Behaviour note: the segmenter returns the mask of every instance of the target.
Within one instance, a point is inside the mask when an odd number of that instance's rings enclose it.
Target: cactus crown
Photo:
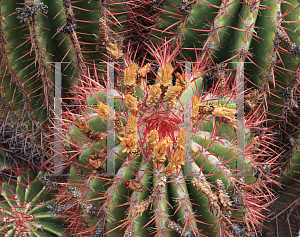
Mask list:
[[[61,188],[57,198],[58,205],[81,207],[75,211],[71,208],[65,211],[70,215],[68,219],[70,233],[83,234],[91,230],[97,236],[106,232],[108,236],[122,235],[126,236],[141,235],[172,236],[176,232],[185,236],[196,236],[202,234],[216,236],[221,233],[230,236],[240,232],[251,234],[256,232],[262,217],[259,208],[272,198],[264,192],[264,185],[268,177],[258,158],[262,155],[268,156],[266,151],[256,149],[260,143],[258,139],[253,139],[250,132],[254,125],[252,121],[258,121],[259,113],[248,114],[242,122],[245,124],[246,147],[245,156],[241,156],[242,151],[238,144],[237,134],[239,121],[237,115],[236,87],[230,84],[230,75],[223,70],[224,81],[219,81],[214,88],[207,90],[203,87],[206,59],[202,58],[195,62],[189,71],[189,63],[184,66],[186,71],[182,71],[183,65],[174,63],[176,53],[169,51],[168,44],[148,48],[157,61],[139,65],[125,59],[125,67],[121,87],[111,89],[102,87],[98,79],[88,78],[88,86],[81,85],[77,86],[78,96],[75,103],[83,105],[80,111],[70,108],[64,115],[66,119],[64,123],[66,137],[65,154],[68,159],[67,165],[71,165],[68,187]],[[156,83],[147,86],[147,78],[154,74]],[[253,198],[254,192],[263,194],[265,199]],[[116,173],[104,175],[103,172],[113,170],[113,166]],[[152,66],[156,62],[160,68],[154,72]],[[256,173],[261,175],[258,180],[254,177]],[[80,222],[76,228],[71,223]],[[181,69],[174,74],[176,68]],[[244,180],[242,174],[247,174]]]

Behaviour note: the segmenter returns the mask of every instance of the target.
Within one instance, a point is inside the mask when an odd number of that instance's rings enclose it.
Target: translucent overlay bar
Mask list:
[[[242,172],[245,170],[245,128],[244,107],[244,64],[242,61],[241,63],[237,63],[237,73],[236,78],[237,92],[236,96],[237,106],[237,155],[237,167],[239,176],[242,175],[246,175]]]
[[[191,88],[191,63],[186,61],[185,66],[185,96],[184,107],[185,111],[184,115],[185,131],[185,159],[187,159],[189,154],[189,151],[192,145],[192,133],[191,126],[192,106],[192,98],[193,92]],[[185,169],[186,174],[188,172],[188,168],[186,165],[184,169]]]
[[[55,68],[55,87],[54,108],[55,117],[54,122],[55,125],[54,136],[54,176],[57,176],[62,174],[63,162],[62,157],[63,143],[61,137],[62,121],[61,123],[62,115],[62,111],[61,107],[62,101],[62,94],[61,96],[62,88],[62,78],[61,73],[62,63],[60,62],[54,62]]]
[[[110,174],[115,174],[115,154],[113,150],[115,146],[115,133],[114,126],[115,128],[114,120],[115,116],[114,103],[114,63],[108,61],[107,66],[107,87],[106,100],[108,108],[108,111],[113,114],[108,115],[107,122],[107,168],[106,172]],[[109,108],[113,108],[110,112]]]

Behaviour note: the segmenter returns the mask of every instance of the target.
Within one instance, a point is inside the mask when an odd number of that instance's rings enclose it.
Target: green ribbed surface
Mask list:
[[[50,195],[39,180],[43,176],[41,172],[36,175],[31,171],[27,171],[18,177],[17,182],[11,179],[9,183],[2,183],[0,200],[1,200],[0,205],[1,209],[0,213],[1,217],[0,226],[0,233],[4,236],[45,236],[50,237],[61,236],[63,232],[63,224],[61,220],[51,216],[49,213],[49,209],[43,204],[45,202],[50,203],[54,195]]]
[[[183,227],[187,224],[187,230],[193,227],[210,236],[219,236],[220,229],[217,218],[208,210],[208,198],[191,184],[191,179],[200,175],[215,193],[217,189],[217,178],[222,180],[228,193],[234,189],[232,181],[226,176],[235,172],[237,163],[235,145],[230,145],[236,142],[235,131],[225,122],[217,121],[216,125],[219,129],[214,139],[212,134],[213,128],[213,121],[203,121],[193,128],[200,134],[193,134],[192,141],[192,147],[187,148],[195,161],[186,163],[178,174],[174,173],[168,177],[168,182],[163,189],[161,194],[153,203],[152,208],[148,208],[141,216],[134,218],[133,224],[124,224],[125,229],[120,229],[120,225],[129,218],[128,213],[135,204],[147,199],[155,187],[155,184],[159,181],[168,162],[160,169],[154,166],[151,160],[147,161],[140,155],[131,162],[127,154],[122,152],[122,147],[116,137],[115,144],[115,153],[116,175],[112,182],[108,184],[89,169],[88,157],[93,151],[97,153],[102,149],[106,150],[106,139],[96,142],[90,141],[76,126],[72,125],[69,132],[68,140],[77,146],[79,150],[78,162],[83,168],[85,178],[76,173],[74,165],[71,169],[70,183],[79,190],[81,185],[89,183],[90,188],[87,194],[82,200],[95,206],[103,211],[107,222],[106,226],[107,236],[113,236],[122,235],[131,228],[139,235],[152,236],[151,232],[160,230],[168,236],[174,236],[176,233],[166,228],[167,217],[176,222]],[[83,121],[88,122],[92,130],[99,132],[105,137],[107,129],[107,121],[98,115],[94,107],[82,110],[86,117]],[[142,184],[150,190],[144,188],[142,193],[137,193],[125,187],[122,180],[129,180],[131,179],[141,179]],[[187,93],[201,93],[203,81],[201,77],[191,84],[191,88],[183,92],[180,101],[185,102]],[[106,103],[106,96],[104,92],[93,91],[86,101],[86,104]],[[115,112],[122,117],[127,109],[126,102],[119,96],[115,96]],[[202,105],[213,104],[229,108],[230,98],[224,98],[206,102],[202,101]],[[256,180],[253,176],[252,166],[247,160],[245,169],[249,169],[247,173],[246,183],[251,184]],[[145,97],[140,97],[140,119],[146,110]],[[100,220],[96,218],[84,217],[90,228]],[[138,134],[138,146],[144,150],[143,139],[146,135]],[[235,213],[233,217],[239,219],[243,216],[244,210],[243,207],[240,212]],[[252,139],[250,134],[246,134],[246,145],[248,146]],[[192,203],[183,204],[182,200],[190,200]],[[187,219],[195,215],[196,221]],[[215,163],[218,159],[220,166]],[[199,150],[203,146],[203,153]],[[125,126],[127,119],[123,120]],[[182,108],[179,103],[177,108]],[[171,108],[165,108],[166,112]],[[125,111],[122,110],[124,104]],[[175,148],[171,148],[173,153]],[[233,181],[236,178],[232,176]],[[140,176],[144,172],[144,176]]]

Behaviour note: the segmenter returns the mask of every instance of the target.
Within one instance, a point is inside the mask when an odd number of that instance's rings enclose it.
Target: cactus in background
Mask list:
[[[94,62],[90,57],[82,55],[90,49],[84,49],[79,43],[77,35],[83,28],[81,24],[86,25],[86,20],[79,23],[74,20],[74,13],[69,5],[69,1],[58,3],[51,1],[38,1],[30,0],[25,2],[13,1],[7,4],[0,0],[0,49],[1,53],[0,74],[0,115],[1,133],[5,139],[4,143],[10,143],[12,148],[1,147],[1,153],[5,153],[6,162],[20,167],[22,159],[32,163],[32,167],[36,169],[36,163],[42,163],[51,156],[51,152],[47,149],[47,143],[42,140],[52,132],[48,129],[53,117],[54,97],[54,62],[70,62],[62,64],[62,85],[64,95],[66,90],[70,90],[72,81],[76,82],[77,78],[83,78],[88,70],[86,64]],[[11,156],[10,153],[22,153],[22,147],[32,151],[23,157]],[[79,14],[76,18],[88,20],[89,17],[86,12]],[[99,27],[95,23],[93,27],[89,27],[90,34],[96,33]],[[95,59],[99,60],[101,56],[99,52],[94,53]],[[90,3],[87,7],[97,8],[96,3]],[[96,42],[95,37],[91,36],[92,42]],[[81,10],[79,2],[76,8]],[[87,42],[85,48],[89,47]],[[78,28],[78,32],[73,31]]]
[[[273,130],[277,130],[277,134],[275,135],[275,139],[282,142],[280,147],[275,148],[276,152],[281,155],[278,160],[280,170],[282,174],[280,181],[280,188],[278,191],[279,198],[269,207],[270,211],[270,219],[268,222],[264,223],[268,229],[268,231],[264,231],[263,236],[280,236],[290,232],[291,237],[299,235],[299,226],[300,222],[299,211],[299,202],[300,198],[299,193],[299,174],[300,168],[299,164],[300,152],[300,113],[299,109],[300,95],[299,97],[300,88],[299,65],[298,70],[293,76],[283,95],[283,99],[285,107],[282,113],[282,119]]]
[[[279,182],[285,185],[290,184],[296,181],[299,181],[299,173],[300,169],[299,165],[300,151],[299,146],[300,142],[299,137],[300,139],[300,113],[299,109],[300,97],[300,76],[299,72],[300,68],[300,62],[297,71],[293,75],[290,82],[284,91],[283,96],[284,107],[282,111],[281,118],[277,125],[273,128],[278,131],[276,140],[281,142],[281,147],[276,149],[279,154],[284,152],[284,156],[277,162],[281,164],[282,173],[284,174]]]
[[[151,41],[158,41],[166,38],[176,45],[181,41],[185,50],[181,53],[183,58],[196,58],[196,52],[200,52],[214,58],[216,63],[220,63],[224,61],[237,62],[245,62],[246,77],[257,86],[271,82],[276,83],[282,86],[282,82],[286,86],[292,74],[296,71],[300,49],[300,39],[296,33],[300,26],[300,10],[298,0],[288,1],[268,1],[255,0],[251,1],[219,0],[209,1],[141,1],[130,4],[126,2],[106,2],[102,4],[105,21],[114,35],[124,34],[124,40],[135,46],[134,50],[147,44]],[[137,50],[137,54],[144,55],[141,51]],[[236,64],[230,64],[232,68],[236,68]],[[147,11],[139,10],[145,8],[149,9]],[[126,49],[128,44],[124,44]]]
[[[22,237],[33,236],[45,236],[50,237],[61,236],[64,230],[62,220],[53,216],[49,211],[55,204],[52,203],[53,195],[47,192],[40,180],[43,176],[42,171],[36,174],[31,170],[21,173],[19,168],[14,173],[8,181],[2,183],[0,199],[0,232],[2,236],[18,236]],[[17,179],[11,178],[16,175]]]
[[[183,72],[175,62],[179,47],[173,52],[167,43],[159,47],[150,46],[149,51],[156,60],[142,65],[134,64],[129,55],[125,55],[124,60],[125,67],[123,85],[120,90],[111,90],[114,101],[114,108],[109,106],[108,90],[101,86],[98,78],[86,80],[86,86],[77,86],[78,95],[74,103],[81,105],[80,113],[71,109],[64,113],[64,133],[66,166],[71,165],[69,181],[63,185],[56,196],[56,202],[63,206],[74,205],[81,207],[75,211],[66,209],[69,235],[85,236],[92,232],[92,236],[115,236],[119,235],[128,236],[142,235],[147,236],[174,236],[176,232],[185,236],[197,236],[203,234],[214,236],[224,235],[228,236],[251,235],[259,232],[264,209],[272,201],[272,194],[265,185],[273,177],[270,167],[273,163],[266,148],[261,148],[260,136],[253,138],[250,132],[265,121],[260,120],[262,111],[256,106],[245,118],[246,141],[245,156],[241,159],[242,147],[238,147],[237,132],[236,86],[230,87],[230,75],[223,70],[222,77],[213,89],[206,91],[203,86],[205,71],[208,61],[203,57],[194,63],[191,72]],[[104,174],[112,158],[115,159],[115,175]],[[154,73],[156,84],[147,86],[147,78]],[[154,62],[160,66],[158,71],[153,72],[151,66]],[[174,75],[174,70],[178,67],[179,71]],[[260,132],[269,133],[266,128]],[[111,141],[116,145],[111,148]]]

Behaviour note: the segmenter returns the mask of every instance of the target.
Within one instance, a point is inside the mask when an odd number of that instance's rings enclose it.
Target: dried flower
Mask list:
[[[169,105],[172,107],[176,107],[177,103],[176,97],[178,96],[182,89],[182,87],[178,86],[174,86],[170,88],[171,89],[167,91],[166,96],[170,99],[169,101]]]
[[[124,72],[124,82],[125,86],[134,86],[136,82],[137,73],[138,65],[134,63],[135,64],[131,64]]]
[[[101,155],[98,153],[96,154],[94,150],[89,156],[88,154],[88,159],[94,169],[96,169],[96,170],[103,166],[103,162],[105,159],[105,155]]]
[[[228,194],[227,194],[223,183],[221,179],[217,179],[216,182],[219,188],[219,199],[220,203],[222,206],[224,210],[230,208],[232,205],[232,203],[229,198]]]
[[[166,168],[165,169],[167,172],[165,174],[167,177],[175,171],[179,169],[184,163],[184,150],[182,149],[177,149],[174,154],[175,155],[172,155],[170,160]]]
[[[149,71],[151,67],[150,63],[147,63],[144,67],[139,70],[139,75],[143,77],[147,76],[146,75]]]
[[[128,110],[135,111],[137,110],[138,103],[136,98],[129,94],[128,93],[125,97],[126,102],[127,106],[130,109]]]
[[[246,101],[245,99],[245,104],[251,108],[249,109],[254,109],[257,105],[258,101],[262,99],[263,95],[264,94],[259,94],[259,91],[256,89],[255,89],[251,91],[251,94],[248,94]]]
[[[96,48],[98,51],[99,47],[104,47],[108,44],[109,40],[107,30],[107,25],[104,19],[101,17],[99,20],[99,34],[98,36],[94,35],[96,36],[96,40],[98,44],[97,44]]]
[[[183,88],[185,87],[185,75],[183,72],[182,76],[178,71],[175,75],[176,77],[176,81],[175,86],[179,86]]]
[[[220,211],[220,207],[217,195],[215,195],[209,187],[201,180],[198,180],[200,179],[194,177],[191,181],[193,185],[197,187],[197,189],[205,194],[208,199],[209,208],[212,213],[214,216],[218,216],[218,214]]]
[[[150,88],[149,94],[146,104],[147,102],[147,106],[150,106],[148,107],[155,105],[155,104],[158,100],[158,99],[160,96],[162,92],[162,90],[160,88],[160,84],[155,84],[157,85],[151,85]]]
[[[178,86],[175,86],[171,87],[169,91],[168,91],[166,95],[167,95],[168,98],[174,98],[181,92],[182,88],[183,87]]]
[[[124,132],[125,131],[124,126],[121,120],[118,115],[116,115],[115,122],[115,129],[119,134],[123,134]]]
[[[84,179],[85,177],[84,172],[81,166],[77,163],[73,162],[73,165],[76,173],[80,178]]]
[[[150,63],[147,63],[144,67],[140,69],[137,76],[136,83],[139,87],[140,86],[142,81],[142,78],[145,78],[150,69],[151,68]]]
[[[136,139],[136,134],[128,135],[129,134],[124,134],[124,138],[123,138],[119,136],[117,137],[121,140],[121,144],[124,149],[122,151],[123,153],[127,152],[129,153],[133,150],[137,148]]]
[[[98,134],[93,130],[92,130],[88,122],[80,120],[81,119],[77,118],[74,121],[74,125],[83,133],[89,138],[96,141],[99,141],[104,138],[100,135],[102,134]]]
[[[150,153],[150,155],[153,151],[155,146],[159,139],[159,136],[157,130],[153,130],[147,135],[146,140],[147,141],[146,145],[148,153]]]
[[[147,139],[147,142],[151,143],[155,143],[159,140],[159,136],[157,130],[152,130],[147,136],[146,141]]]
[[[199,108],[199,113],[202,114],[212,114],[213,111],[215,107],[214,107],[210,105],[206,104],[207,105],[203,105],[197,108]]]
[[[160,180],[156,183],[155,188],[153,192],[146,200],[141,202],[141,203],[135,205],[131,208],[130,217],[133,218],[137,217],[143,213],[154,200],[160,193],[165,186],[166,181],[166,177],[162,177],[161,180]]]
[[[126,94],[129,95],[130,95],[136,98],[134,85],[130,86],[125,86],[126,90]]]
[[[130,217],[133,218],[137,217],[141,215],[142,215],[143,212],[147,209],[150,204],[149,200],[146,200],[132,207],[130,214]]]
[[[214,110],[212,111],[212,115],[216,117],[221,117],[229,119],[231,121],[235,121],[236,117],[235,114],[236,116],[236,111],[235,109],[231,109],[224,107],[214,107]]]
[[[132,190],[133,191],[140,192],[138,193],[143,193],[143,186],[140,180],[125,180],[124,182],[124,186]]]
[[[161,139],[155,147],[154,150],[153,163],[159,162],[157,163],[161,164],[164,163],[166,159],[165,157],[167,149],[168,148],[171,146],[172,142],[170,138],[169,137]]]
[[[163,65],[162,64],[161,71],[162,72],[158,72],[158,75],[160,79],[160,84],[165,87],[169,87],[171,83],[172,79],[172,75],[173,69],[171,65],[171,63],[167,63]]]
[[[196,237],[199,235],[194,235],[192,232],[192,231],[185,230],[179,225],[175,222],[167,220],[166,222],[166,226],[170,228],[172,230],[176,232],[181,236],[188,237]]]
[[[254,0],[244,0],[244,2],[245,2],[247,6],[252,7],[253,1]]]
[[[133,134],[137,132],[137,120],[135,116],[131,115],[128,120],[126,127],[126,132],[129,134]]]
[[[123,56],[123,54],[121,50],[119,45],[114,43],[109,43],[107,47],[106,46],[106,51],[107,49],[108,54],[113,55],[111,56],[117,60]]]
[[[114,109],[112,108],[107,105],[106,105],[101,102],[100,101],[98,105],[98,109],[96,111],[100,116],[102,118],[111,120],[114,119]]]
[[[101,102],[98,102],[100,103],[96,106],[98,106],[97,113],[101,116],[99,117],[103,118],[107,119],[107,106]]]
[[[135,157],[139,156],[141,154],[141,150],[140,147],[136,146],[136,148],[132,149],[130,153],[130,156],[134,158]]]

